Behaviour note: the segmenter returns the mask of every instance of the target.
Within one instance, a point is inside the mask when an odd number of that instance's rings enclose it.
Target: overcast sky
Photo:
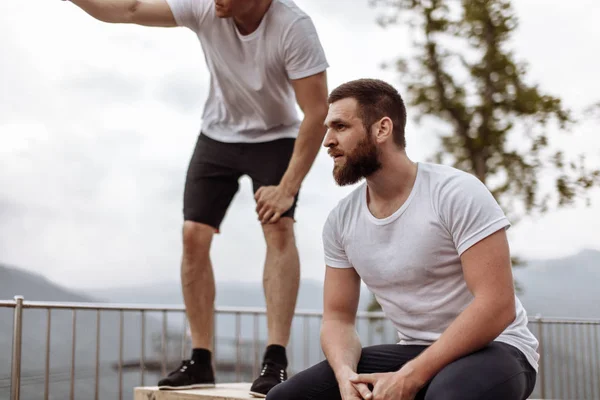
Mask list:
[[[199,43],[193,33],[183,28],[166,29],[104,24],[93,19],[71,4],[57,0],[0,1],[0,261],[43,274],[58,283],[79,288],[129,285],[179,279],[181,210],[184,176],[198,131],[209,78]],[[561,96],[568,106],[577,110],[600,99],[600,54],[595,50],[600,36],[600,4],[595,0],[576,0],[567,7],[559,0],[516,1],[521,25],[513,45],[517,55],[530,63],[530,78],[548,92]],[[408,51],[408,35],[402,27],[384,30],[374,23],[378,11],[369,8],[367,0],[353,0],[354,9],[349,9],[347,0],[297,0],[297,4],[312,16],[331,65],[328,73],[330,90],[344,81],[362,77],[384,78],[402,90],[400,76],[378,66]],[[600,236],[591,223],[600,221],[600,191],[592,193],[593,206],[556,211],[541,218],[524,220],[509,231],[513,252],[527,258],[548,258],[569,255],[587,247],[600,250]],[[212,254],[217,280],[261,281],[265,241],[255,215],[250,181],[245,178],[215,242]],[[351,188],[338,188],[331,177],[332,163],[323,148],[301,191],[296,227],[303,277],[322,280],[324,271],[320,230],[329,211]],[[583,124],[569,136],[554,141],[569,153],[586,151],[590,160],[600,160],[598,122]],[[422,161],[436,150],[436,130],[409,122],[407,136],[409,157]]]

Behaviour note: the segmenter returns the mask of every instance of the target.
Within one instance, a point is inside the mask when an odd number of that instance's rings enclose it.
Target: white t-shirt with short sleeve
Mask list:
[[[473,300],[462,273],[461,254],[480,240],[501,229],[508,229],[510,224],[504,213],[485,185],[474,176],[451,167],[428,163],[418,163],[417,175],[414,186],[404,204],[389,217],[381,219],[374,217],[367,207],[367,185],[362,184],[339,203],[330,213],[323,230],[323,239],[326,265],[336,268],[354,268],[378,301],[386,315],[398,330],[399,344],[432,344]],[[527,327],[528,319],[521,302],[516,298],[516,319],[496,340],[512,345],[522,351],[532,366],[537,370],[539,357],[537,340]]]
[[[268,10],[255,31],[247,35],[242,35],[231,18],[224,19],[216,17],[214,0],[167,0],[178,25],[187,27],[196,33],[200,41],[211,77],[209,92],[203,111],[202,132],[213,139],[225,142],[260,142],[283,138],[297,138],[300,122],[297,111],[295,94],[290,81],[307,77],[325,71],[328,64],[315,27],[310,17],[295,5],[292,0],[273,0]]]

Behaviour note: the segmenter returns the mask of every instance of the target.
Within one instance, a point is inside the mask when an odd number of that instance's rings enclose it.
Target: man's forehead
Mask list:
[[[341,120],[348,121],[356,117],[356,113],[357,103],[355,99],[351,98],[346,98],[337,101],[329,105],[329,108],[325,123],[328,124],[336,120]]]

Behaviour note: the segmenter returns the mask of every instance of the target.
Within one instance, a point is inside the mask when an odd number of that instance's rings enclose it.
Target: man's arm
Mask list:
[[[165,27],[173,27],[177,26],[174,16],[166,0],[69,0],[93,17],[101,21],[111,23],[129,23],[148,26]]]
[[[483,348],[503,332],[515,320],[515,297],[509,247],[505,229],[501,229],[472,246],[461,255],[464,276],[467,286],[474,296],[474,300],[453,322],[433,345],[403,367],[400,371],[413,376],[424,384],[445,366],[460,357]]]
[[[302,182],[309,171],[317,155],[323,141],[326,130],[324,124],[328,109],[327,102],[328,90],[327,86],[326,71],[309,77],[292,81],[297,101],[304,114],[292,157],[287,170],[282,179],[280,185],[291,194],[296,195]]]
[[[324,310],[321,331],[321,347],[338,380],[348,379],[350,375],[355,374],[362,349],[355,325],[355,321],[360,293],[360,278],[353,268],[334,268],[327,266],[324,284]]]
[[[256,194],[258,216],[262,223],[276,222],[283,213],[288,210],[300,188],[302,182],[312,166],[322,143],[326,130],[323,124],[327,114],[327,99],[328,93],[326,75],[326,71],[301,79],[292,80],[297,102],[304,114],[292,156],[287,169],[279,185],[275,187],[262,187]]]

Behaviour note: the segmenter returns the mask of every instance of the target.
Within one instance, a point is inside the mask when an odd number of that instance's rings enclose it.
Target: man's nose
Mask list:
[[[328,148],[336,145],[337,141],[336,143],[334,132],[334,131],[330,129],[328,129],[325,136],[323,145]]]

